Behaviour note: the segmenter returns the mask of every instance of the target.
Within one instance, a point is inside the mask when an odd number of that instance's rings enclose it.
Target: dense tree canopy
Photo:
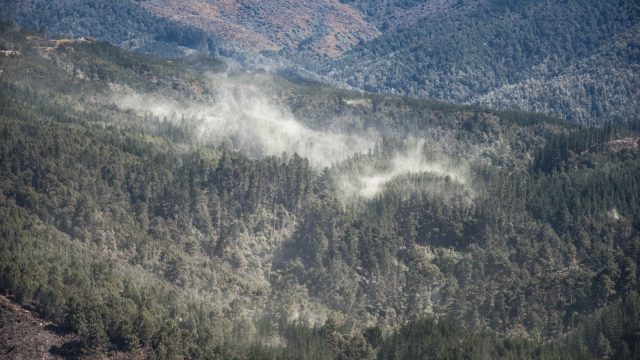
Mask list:
[[[217,144],[198,138],[191,119],[123,109],[106,100],[116,83],[141,91],[169,94],[184,101],[194,98],[210,100],[220,89],[204,81],[200,69],[219,71],[219,63],[206,58],[169,62],[128,54],[106,44],[69,44],[45,54],[23,33],[5,29],[1,39],[24,53],[20,57],[1,59],[5,72],[0,83],[0,290],[82,337],[82,342],[68,349],[69,355],[143,351],[160,358],[390,358],[633,358],[638,352],[638,262],[640,258],[640,157],[638,123],[631,122],[587,128],[535,114],[504,112],[396,97],[354,93],[317,84],[293,82],[263,74],[229,74],[226,81],[252,81],[252,86],[265,88],[274,103],[285,107],[309,129],[348,129],[354,134],[384,132],[373,149],[321,169],[299,154],[248,156],[229,145]],[[421,157],[439,165],[439,169],[399,173],[383,185],[384,190],[369,197],[345,196],[343,181],[366,170],[392,172],[393,160],[413,146],[405,141],[410,135],[423,139],[416,148]]]

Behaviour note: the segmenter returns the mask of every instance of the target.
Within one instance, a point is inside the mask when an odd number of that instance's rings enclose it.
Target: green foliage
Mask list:
[[[7,70],[0,83],[0,289],[81,336],[81,351],[88,357],[117,350],[128,352],[143,351],[159,358],[417,358],[632,358],[637,352],[637,299],[640,253],[640,153],[635,123],[589,128],[574,126],[536,114],[502,112],[389,96],[366,95],[260,75],[237,75],[267,90],[312,129],[329,128],[384,132],[385,136],[369,154],[360,154],[320,171],[298,154],[251,158],[225,147],[196,141],[188,119],[162,118],[118,108],[96,100],[115,79],[133,88],[184,98],[208,99],[208,89],[186,65],[132,56],[105,44],[75,44],[60,48],[45,59],[20,32],[2,35],[10,44],[23,46],[25,57],[2,61]],[[456,167],[470,160],[463,182],[432,172],[405,174],[387,183],[383,192],[369,199],[344,199],[339,176],[368,168],[383,170],[395,153],[408,147],[403,140],[408,134],[430,140],[419,150],[432,161],[445,154]],[[75,67],[91,75],[81,79],[60,69]],[[157,77],[157,83],[145,83],[145,76]]]
[[[633,292],[614,302],[605,308],[601,309],[582,323],[567,341],[569,349],[575,358],[587,359],[591,358],[612,359],[631,359],[637,356],[639,350],[639,330],[640,304],[638,292]]]
[[[409,324],[402,327],[386,339],[379,352],[379,359],[413,359],[417,358],[430,359],[570,359],[571,357],[560,349],[520,339],[501,339],[489,333],[469,331],[448,320],[436,320],[432,318],[426,318]]]
[[[217,52],[217,40],[211,35],[201,30],[150,14],[136,2],[127,0],[109,1],[81,1],[67,0],[54,3],[40,0],[29,0],[18,3],[10,1],[0,1],[0,16],[2,20],[14,22],[25,28],[43,31],[53,37],[64,33],[74,37],[89,36],[127,48],[134,48],[165,57],[180,57],[185,54],[178,49],[179,46],[213,52]]]
[[[414,21],[398,21],[397,28],[355,48],[332,64],[326,65],[326,71],[333,79],[368,91],[401,93],[407,95],[465,103],[479,103],[496,107],[543,112],[581,122],[622,121],[637,114],[638,74],[632,59],[637,56],[637,41],[632,34],[637,32],[639,8],[637,2],[625,0],[609,1],[573,1],[555,2],[523,0],[519,1],[443,2],[444,10],[424,13]],[[396,11],[400,11],[400,19],[408,19],[416,13],[429,8],[428,2],[408,1],[344,1],[354,5],[380,24],[392,19]],[[405,3],[409,7],[424,3],[404,13]],[[616,96],[626,99],[621,101],[613,100]]]

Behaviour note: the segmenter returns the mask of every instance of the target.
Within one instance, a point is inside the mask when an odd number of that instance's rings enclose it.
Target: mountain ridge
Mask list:
[[[324,1],[318,2],[281,0],[266,3],[252,0],[179,2],[166,0],[99,2],[65,0],[54,4],[39,0],[26,0],[18,4],[5,0],[0,17],[28,27],[68,33],[75,37],[89,35],[131,50],[176,58],[199,52],[222,55],[254,70],[264,69],[282,74],[291,74],[351,88],[380,93],[393,93],[465,104],[473,104],[525,111],[538,111],[582,123],[603,123],[609,121],[624,121],[638,111],[638,71],[636,61],[628,56],[597,55],[599,51],[614,51],[610,44],[627,43],[629,51],[618,47],[617,52],[633,51],[639,41],[633,37],[640,15],[636,1],[626,0],[608,2],[573,0],[560,4],[538,0],[507,2],[495,0],[462,1],[434,0],[379,1],[375,0]],[[594,81],[602,88],[593,93]]]
[[[364,21],[357,11],[336,1],[327,1],[307,3],[285,0],[267,3],[256,1],[222,2],[216,3],[203,1],[177,5],[175,1],[143,1],[143,7],[152,13],[166,17],[197,27],[209,30],[221,37],[231,40],[240,49],[251,52],[289,50],[306,50],[317,54],[336,57],[360,41],[367,41],[379,35],[378,30]]]

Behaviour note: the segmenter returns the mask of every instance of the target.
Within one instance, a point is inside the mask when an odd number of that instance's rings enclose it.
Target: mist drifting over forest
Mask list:
[[[340,165],[355,156],[370,155],[382,144],[385,134],[379,129],[367,129],[358,132],[348,131],[336,126],[330,130],[312,128],[299,119],[284,104],[277,104],[264,93],[264,89],[245,80],[229,80],[225,74],[209,75],[210,82],[215,82],[215,95],[208,100],[176,99],[150,93],[140,93],[126,87],[117,86],[110,101],[125,110],[134,110],[140,114],[148,113],[162,120],[189,126],[195,135],[193,141],[224,146],[254,158],[296,154],[308,160],[318,172],[326,168],[336,167],[334,174],[342,194],[346,200],[357,198],[370,199],[381,193],[387,183],[404,175],[426,173],[448,178],[461,184],[467,183],[468,169],[459,161],[455,164],[444,153],[427,152],[425,140],[409,137],[401,141],[401,145],[388,153],[370,157],[375,161],[359,165],[345,172]],[[346,100],[349,105],[367,104],[364,100]],[[438,148],[438,144],[431,143],[428,149]]]
[[[377,360],[408,359],[638,359],[640,347],[640,125],[632,110],[637,107],[638,4],[628,1],[385,1],[383,5],[364,0],[332,1],[153,1],[6,0],[0,8],[0,36],[0,358],[134,359]],[[511,104],[540,113],[479,107],[474,100],[501,108]],[[344,37],[360,27],[368,36]],[[249,52],[257,44],[272,49]],[[234,47],[239,35],[246,46]]]

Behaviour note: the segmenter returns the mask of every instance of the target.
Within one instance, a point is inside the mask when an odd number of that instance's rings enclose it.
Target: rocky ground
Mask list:
[[[0,359],[55,359],[69,357],[72,353],[74,343],[78,341],[78,336],[64,332],[61,327],[53,323],[42,320],[34,311],[19,305],[10,297],[0,295]]]

